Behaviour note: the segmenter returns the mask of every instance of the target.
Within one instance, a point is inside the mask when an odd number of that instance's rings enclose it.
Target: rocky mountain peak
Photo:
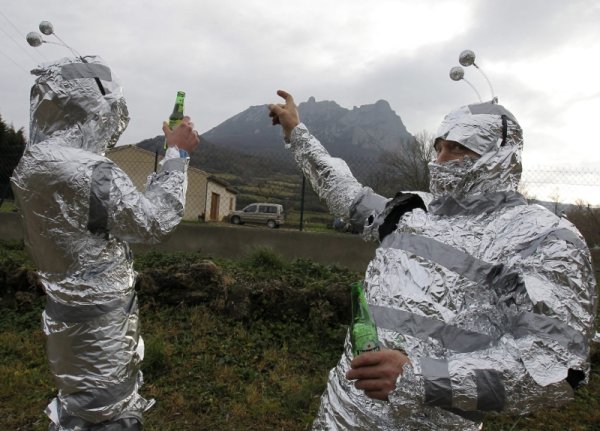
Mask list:
[[[385,151],[398,151],[415,139],[407,130],[401,119],[386,100],[379,100],[372,104],[356,106],[351,109],[344,108],[334,101],[328,100],[319,101],[313,95],[305,101],[297,104],[301,120],[329,151],[332,155],[346,159],[368,158],[376,159]],[[285,151],[282,143],[282,135],[280,127],[273,127],[269,118],[267,104],[250,107],[222,123],[204,134],[202,138],[216,145],[234,148],[239,151],[255,154],[266,154]]]

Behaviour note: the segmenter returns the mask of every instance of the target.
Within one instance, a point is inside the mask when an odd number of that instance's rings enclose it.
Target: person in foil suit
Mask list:
[[[145,193],[139,193],[126,173],[103,155],[106,149],[115,145],[128,123],[128,112],[119,82],[108,66],[97,56],[66,58],[53,63],[42,65],[32,71],[37,77],[31,91],[31,114],[30,139],[11,180],[18,207],[22,216],[26,247],[35,262],[47,299],[43,320],[49,366],[58,388],[58,394],[45,411],[51,419],[49,430],[142,430],[142,412],[153,404],[137,394],[143,378],[139,367],[145,351],[140,335],[138,305],[134,288],[136,276],[128,243],[155,243],[179,224],[184,210],[188,159],[180,158],[177,146],[191,153],[198,143],[198,137],[189,118],[172,131],[163,124],[169,148],[158,172],[149,176]]]
[[[366,297],[378,328],[382,350],[352,357],[349,336],[339,363],[331,370],[313,429],[319,430],[479,430],[486,412],[523,413],[562,404],[573,398],[574,388],[587,381],[590,372],[589,345],[594,335],[597,296],[589,251],[580,233],[570,222],[537,205],[529,205],[517,189],[521,174],[522,130],[513,114],[493,101],[460,107],[444,117],[435,142],[437,160],[430,162],[431,193],[399,193],[389,200],[357,182],[343,159],[333,158],[301,122],[292,95],[279,90],[286,103],[268,105],[274,124],[279,124],[301,170],[334,215],[363,228],[363,237],[381,242],[365,274]]]

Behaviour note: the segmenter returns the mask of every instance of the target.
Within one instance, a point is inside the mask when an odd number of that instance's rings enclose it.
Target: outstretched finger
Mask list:
[[[286,105],[294,105],[295,103],[292,95],[289,93],[283,90],[278,90],[277,93],[278,95],[284,99],[285,99],[286,103]]]

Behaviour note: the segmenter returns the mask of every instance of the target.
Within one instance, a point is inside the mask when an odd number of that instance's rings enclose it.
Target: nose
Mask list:
[[[438,153],[437,152],[436,163],[441,163],[449,161],[455,159],[455,157],[449,150],[446,145],[441,145],[440,151]]]

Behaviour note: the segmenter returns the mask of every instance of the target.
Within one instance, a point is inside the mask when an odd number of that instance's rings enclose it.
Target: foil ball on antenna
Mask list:
[[[54,31],[52,23],[48,21],[41,21],[39,25],[39,30],[45,35],[51,35],[58,39],[58,42],[44,40],[40,34],[35,32],[30,32],[26,37],[28,43],[33,47],[37,47],[45,43],[59,45],[69,49],[74,56],[81,58],[80,54],[64,42]]]
[[[475,57],[476,59],[475,53],[471,50],[464,50],[460,53],[459,58],[459,63],[463,66],[467,67],[475,64]]]
[[[463,81],[467,84],[473,89],[477,96],[480,102],[482,101],[481,97],[479,93],[475,87],[466,79],[464,77],[464,69],[460,66],[456,66],[452,68],[451,69],[449,75],[452,80],[457,81]]]
[[[26,35],[26,39],[29,45],[33,47],[37,47],[41,45],[42,45],[43,41],[42,37],[39,33],[35,32],[31,32]]]
[[[50,35],[54,33],[53,25],[48,21],[41,21],[39,25],[39,30],[45,35]]]
[[[461,66],[456,66],[452,68],[451,69],[449,73],[450,78],[455,81],[458,81],[464,78],[464,70]]]
[[[466,49],[462,51],[459,56],[459,63],[463,66],[467,67],[472,65],[480,72],[487,82],[491,92],[492,100],[496,99],[495,98],[494,90],[492,85],[486,74],[483,71],[475,62],[475,57],[476,59],[475,53],[471,50]]]

